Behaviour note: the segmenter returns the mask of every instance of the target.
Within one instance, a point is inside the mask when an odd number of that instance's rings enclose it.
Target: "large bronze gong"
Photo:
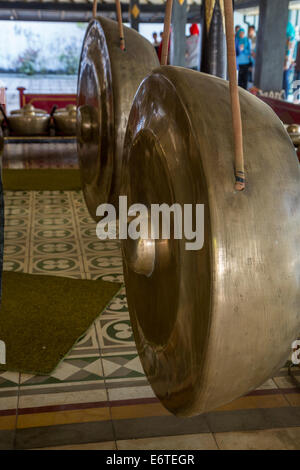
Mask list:
[[[182,68],[163,67],[154,71],[142,84],[134,100],[129,119],[125,143],[122,194],[128,195],[128,204],[143,203],[150,209],[150,204],[205,204],[205,243],[201,251],[185,251],[186,239],[123,241],[124,267],[129,308],[136,342],[143,366],[155,393],[167,409],[177,415],[188,416],[212,410],[258,387],[283,365],[300,330],[300,171],[294,148],[281,122],[269,107],[247,92],[240,90],[247,182],[245,192],[234,191],[234,154],[229,90],[227,81]]]
[[[126,50],[121,51],[118,24],[114,21],[100,17],[90,22],[84,40],[81,57],[78,82],[78,100],[77,123],[78,149],[83,190],[88,208],[92,217],[96,219],[96,208],[103,203],[111,203],[117,205],[120,188],[120,179],[124,138],[129,114],[134,96],[140,83],[151,70],[159,65],[157,55],[152,45],[134,30],[124,27]]]

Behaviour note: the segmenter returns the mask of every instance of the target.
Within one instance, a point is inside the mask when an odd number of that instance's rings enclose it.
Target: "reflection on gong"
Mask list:
[[[86,33],[82,50],[78,81],[78,103],[77,120],[78,150],[81,172],[82,185],[86,203],[92,217],[96,219],[96,209],[102,203],[111,203],[117,205],[120,187],[123,145],[126,126],[133,98],[141,82],[149,72],[158,65],[157,54],[151,44],[134,30],[124,27],[126,49],[121,51],[118,26],[117,22],[100,17],[91,22]]]
[[[198,252],[186,251],[185,240],[171,240],[162,248],[164,240],[158,240],[140,250],[139,242],[123,241],[124,270],[129,309],[137,346],[145,372],[157,396],[168,410],[180,416],[188,416],[210,411],[243,395],[259,386],[270,377],[288,357],[292,342],[300,328],[299,306],[300,298],[299,283],[300,261],[295,257],[300,241],[300,171],[293,146],[283,125],[270,108],[248,92],[240,90],[247,178],[246,189],[242,192],[234,191],[233,152],[230,98],[227,81],[177,67],[163,67],[154,71],[142,84],[134,100],[128,124],[125,142],[122,194],[127,194],[131,204],[141,202],[150,208],[151,204],[205,204],[205,247]]]

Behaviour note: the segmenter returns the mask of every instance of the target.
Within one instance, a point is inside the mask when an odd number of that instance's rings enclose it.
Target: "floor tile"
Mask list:
[[[295,428],[277,429],[273,429],[261,431],[241,432],[216,433],[215,436],[219,448],[223,450],[300,450],[300,427],[293,427]]]
[[[11,424],[15,419],[10,417],[15,415],[15,410],[17,409],[19,389],[19,382],[20,374],[15,372],[4,371],[0,371],[0,429],[12,429],[13,425]],[[9,412],[9,416],[3,414],[5,412]]]
[[[55,370],[51,375],[45,376],[37,376],[21,374],[21,379],[19,403],[19,408],[29,408],[43,406],[49,406],[88,402],[99,402],[106,401],[107,396],[105,391],[105,387],[102,366],[100,356],[89,357],[85,355],[83,357],[73,356],[67,357]]]
[[[15,431],[7,430],[0,430],[0,450],[12,450],[14,445]]]
[[[121,381],[109,383],[108,391],[109,401],[128,400],[132,400],[142,398],[155,398],[154,393],[150,385],[140,385],[137,379],[135,384],[129,387],[121,387],[122,383]]]
[[[300,407],[300,393],[298,390],[298,393],[292,393],[286,394],[284,395],[286,400],[291,404],[289,405],[296,407]]]
[[[233,402],[223,406],[214,411],[223,411],[232,410],[247,409],[270,408],[274,408],[285,407],[290,405],[283,394],[275,394],[273,395],[262,395],[248,396],[242,397],[238,399]]]
[[[126,380],[138,378],[144,378],[145,375],[139,358],[136,352],[132,354],[112,355],[102,355],[102,360],[104,372],[107,381],[114,379],[122,379]],[[124,330],[121,331],[127,332],[126,328],[127,324],[122,322],[123,323],[117,323],[120,327],[124,325]]]
[[[248,431],[257,430],[300,426],[300,408],[289,406],[287,407],[260,409],[251,409],[216,412],[206,413],[206,418],[210,431],[215,433],[220,432]]]
[[[19,411],[17,426],[17,430],[27,428],[32,428],[51,427],[59,425],[64,425],[74,423],[85,423],[105,421],[110,421],[110,414],[108,406],[103,406],[105,407],[89,408],[61,411],[38,412],[38,410],[35,410],[36,412],[29,414],[30,413],[22,414],[23,409]]]
[[[10,372],[0,373],[0,442],[3,435],[3,445],[11,446],[14,438],[15,414],[19,396],[19,412],[16,435],[17,448],[23,449],[63,446],[83,446],[101,448],[101,440],[110,449],[115,438],[112,425],[111,416],[120,447],[135,448],[145,448],[153,446],[171,448],[176,444],[176,448],[216,448],[211,432],[248,432],[254,430],[300,426],[300,412],[299,395],[295,386],[291,381],[286,367],[251,394],[206,415],[190,419],[175,418],[169,414],[157,400],[144,374],[136,349],[130,322],[125,289],[123,287],[100,316],[54,372],[48,376],[21,375],[19,388],[19,375]],[[102,242],[96,238],[96,225],[89,216],[81,191],[46,191],[20,192],[5,191],[7,222],[5,233],[5,268],[11,270],[95,280],[101,279],[113,282],[123,282],[122,261],[119,243],[114,241]]]
[[[57,446],[82,444],[96,442],[110,442],[114,440],[114,435],[111,421],[96,421],[98,422],[77,423],[61,425],[38,427],[33,427],[22,429],[17,429],[16,434],[16,449],[27,449]]]
[[[273,379],[270,379],[267,381],[255,390],[270,390],[278,388],[278,387],[274,381]]]
[[[0,413],[0,431],[9,430],[14,430],[16,426],[16,408],[12,410],[9,410],[10,414],[8,415],[3,415],[3,417]]]
[[[92,443],[84,444],[70,445],[55,447],[50,447],[39,449],[37,450],[116,450],[116,446],[115,442],[111,441],[113,442],[104,442]]]
[[[139,418],[143,419],[143,418],[163,416],[170,416],[170,413],[165,409],[161,403],[157,402],[147,402],[147,399],[142,399],[136,400],[136,404],[132,404],[133,401],[129,402],[124,401],[110,402],[111,406],[111,415],[113,420],[127,419],[127,420]]]
[[[217,450],[218,448],[212,434],[204,434],[200,434],[177,436],[164,436],[156,438],[140,439],[117,441],[117,446],[118,450]]]
[[[297,386],[290,376],[286,376],[284,377],[276,377],[275,376],[274,381],[279,388],[286,389],[293,388],[297,388]]]
[[[164,436],[181,435],[205,433],[211,433],[204,415],[192,418],[179,418],[169,415],[161,416],[147,417],[143,419],[122,419],[114,420],[114,427],[117,440],[125,440],[146,438]]]

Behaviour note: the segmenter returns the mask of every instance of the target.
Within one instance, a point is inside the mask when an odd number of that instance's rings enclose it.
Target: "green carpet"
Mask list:
[[[106,282],[99,280],[80,280],[42,275],[34,275],[11,272],[3,272],[3,285],[2,304],[0,314],[0,339],[6,343],[6,365],[0,365],[0,369],[28,373],[46,375],[52,372],[74,345],[82,336],[119,290],[122,285],[115,283]]]
[[[21,191],[30,191],[34,190],[38,191],[49,190],[81,190],[80,173],[78,169],[24,169],[20,170],[10,169],[3,169],[3,184],[4,190]]]

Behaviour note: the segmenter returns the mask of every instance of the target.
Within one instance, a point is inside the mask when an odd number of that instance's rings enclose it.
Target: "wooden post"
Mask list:
[[[235,41],[234,21],[232,0],[224,0],[225,16],[226,29],[227,49],[228,70],[229,78],[229,82],[231,97],[232,118],[234,139],[235,155],[235,174],[236,178],[235,189],[241,191],[245,189],[244,153],[243,150],[243,141],[242,124],[237,76],[236,54]]]
[[[93,8],[92,12],[93,18],[96,18],[97,16],[97,0],[93,0]]]
[[[170,36],[171,22],[172,14],[173,0],[167,0],[166,7],[164,23],[163,42],[162,46],[161,65],[167,65],[168,61],[169,45]]]
[[[121,50],[125,51],[125,41],[123,24],[122,19],[122,13],[120,0],[116,0],[116,5],[117,19],[119,27],[120,45]]]

